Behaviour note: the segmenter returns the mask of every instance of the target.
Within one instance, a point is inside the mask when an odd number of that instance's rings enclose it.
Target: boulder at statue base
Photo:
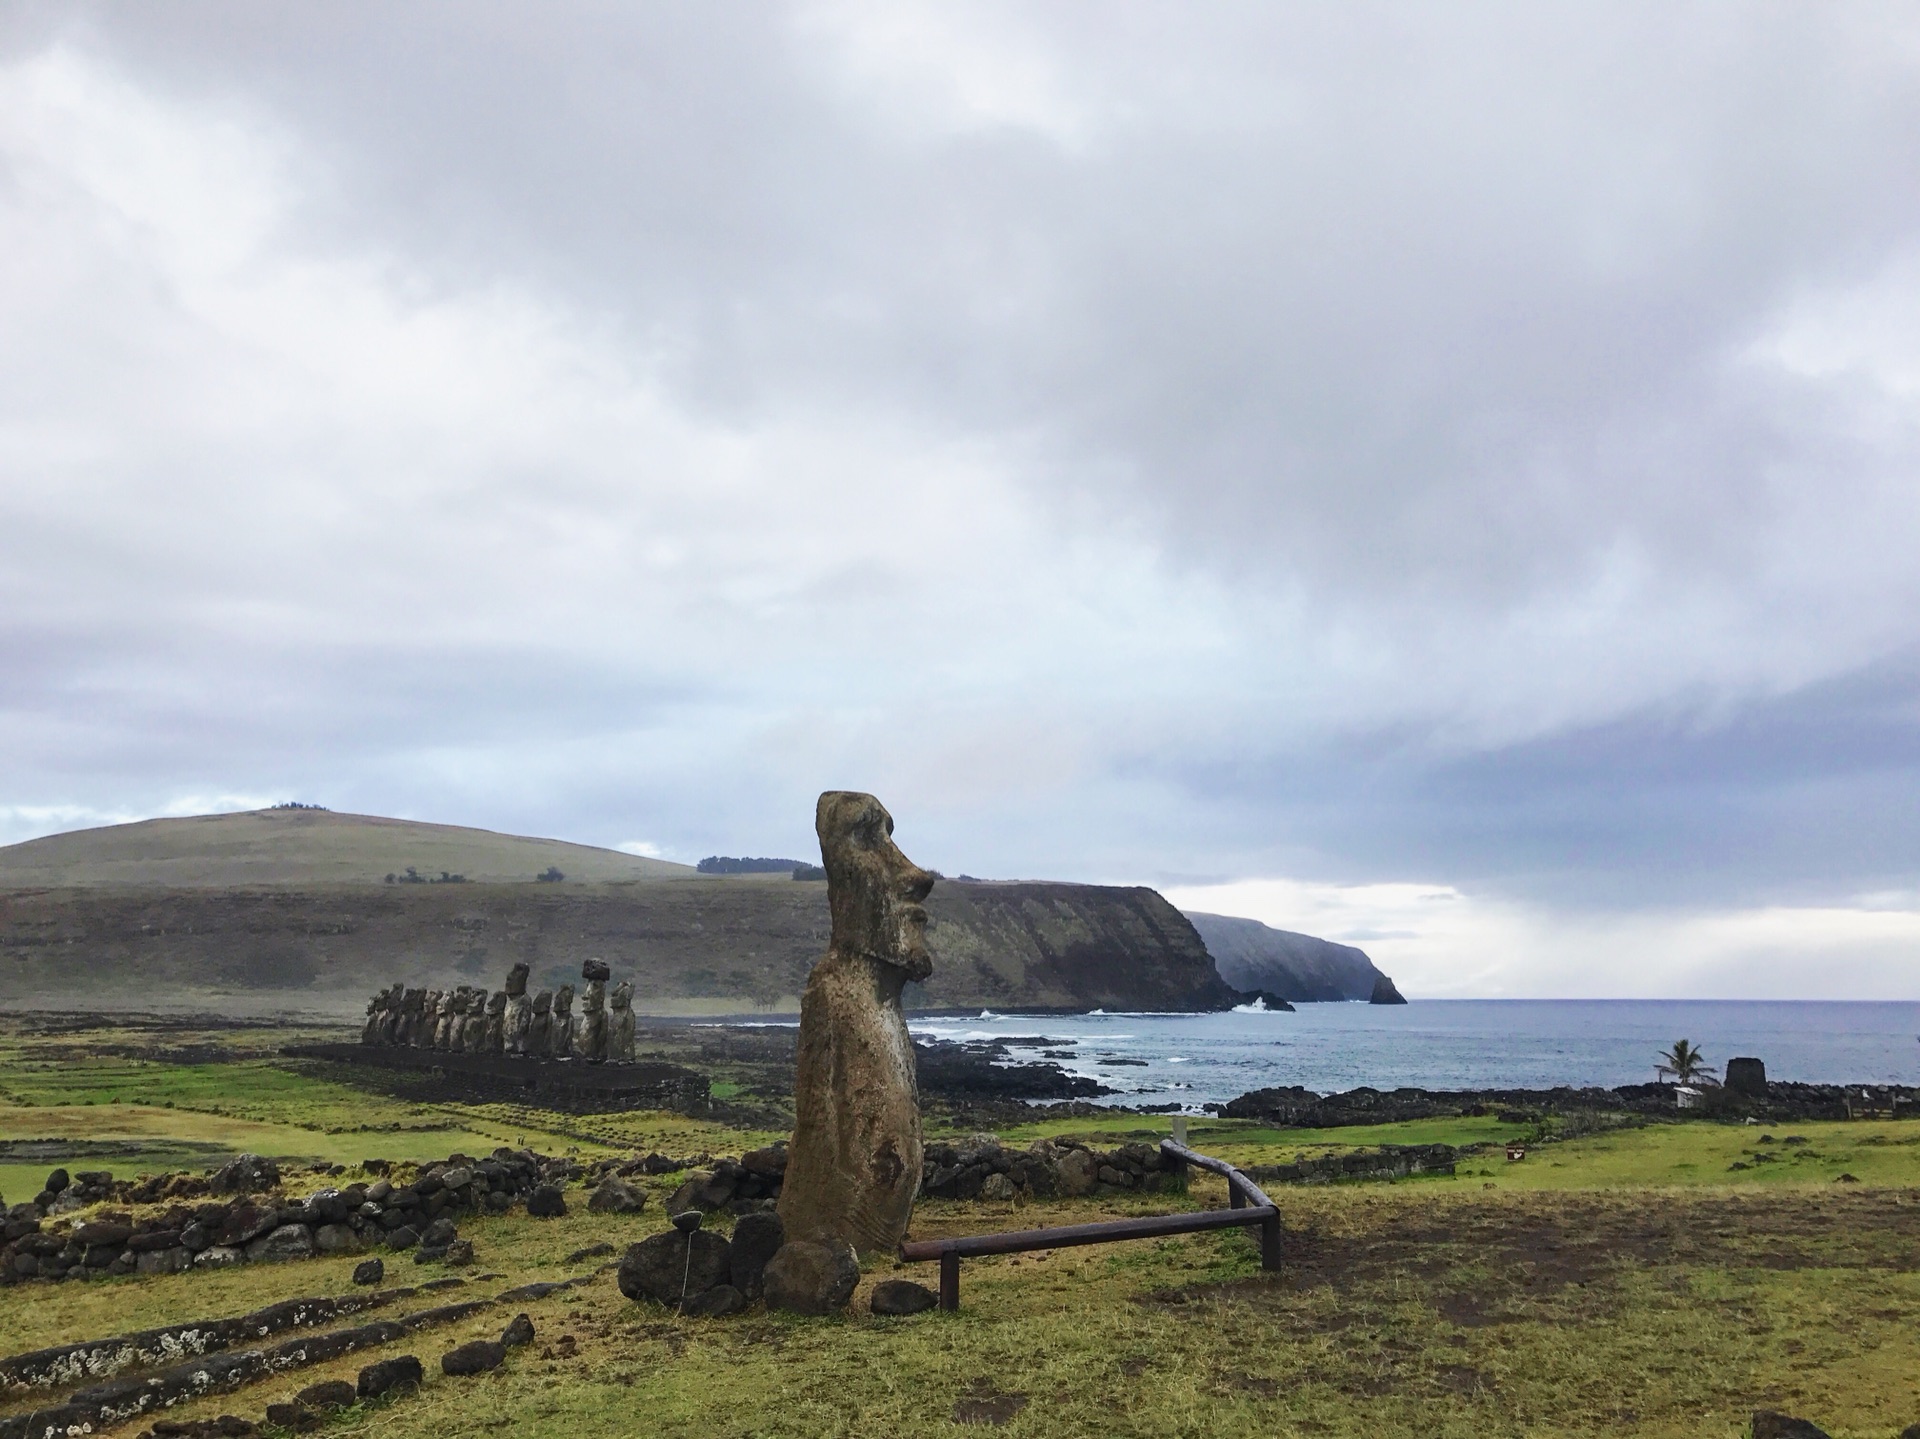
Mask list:
[[[723,1317],[740,1312],[747,1307],[748,1300],[739,1290],[728,1284],[719,1284],[687,1299],[681,1307],[681,1313],[691,1317]]]
[[[676,1229],[657,1234],[630,1247],[617,1270],[617,1283],[623,1295],[634,1301],[645,1299],[677,1309],[684,1301],[728,1281],[730,1244],[719,1235],[702,1229],[688,1234]]]
[[[938,1295],[933,1291],[913,1281],[895,1279],[884,1281],[874,1287],[870,1303],[871,1312],[878,1316],[902,1317],[925,1312],[938,1306]]]
[[[761,1212],[741,1216],[733,1230],[730,1255],[730,1284],[749,1299],[761,1297],[765,1266],[784,1244],[784,1227],[777,1213]]]
[[[851,1244],[839,1241],[802,1240],[784,1244],[768,1263],[763,1276],[763,1292],[769,1307],[807,1315],[826,1315],[847,1306],[860,1278],[858,1259]]]

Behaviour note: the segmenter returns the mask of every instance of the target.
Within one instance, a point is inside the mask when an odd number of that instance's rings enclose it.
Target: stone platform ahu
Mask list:
[[[361,1043],[376,1048],[421,1050],[542,1060],[626,1063],[633,1061],[635,1029],[631,983],[623,980],[609,996],[606,987],[612,972],[602,960],[590,959],[582,966],[582,1015],[573,1016],[574,987],[569,985],[528,998],[529,965],[516,963],[507,975],[504,988],[490,995],[486,989],[463,985],[445,991],[394,985],[369,1000]]]
[[[699,1115],[710,1110],[710,1084],[700,1072],[658,1060],[636,1060],[632,984],[623,980],[608,995],[609,966],[595,958],[583,964],[582,1014],[573,1014],[574,986],[527,996],[528,964],[515,964],[498,992],[463,985],[446,991],[395,985],[371,999],[359,1043],[289,1045],[288,1054],[415,1074],[415,1088],[423,1085],[440,1097],[471,1102],[523,1101],[577,1112],[654,1108]]]

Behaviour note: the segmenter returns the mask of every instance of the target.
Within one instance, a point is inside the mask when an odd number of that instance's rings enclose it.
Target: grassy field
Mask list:
[[[1889,1439],[1920,1419],[1920,1123],[1806,1124],[1774,1130],[1696,1122],[1627,1128],[1543,1145],[1525,1126],[1471,1119],[1336,1131],[1278,1131],[1225,1122],[1195,1123],[1195,1147],[1251,1165],[1383,1142],[1488,1144],[1452,1177],[1276,1191],[1289,1230],[1286,1272],[1262,1275],[1251,1242],[1238,1232],[968,1262],[960,1314],[876,1320],[860,1295],[846,1317],[815,1322],[755,1312],[727,1321],[687,1321],[622,1299],[607,1272],[583,1288],[529,1306],[539,1338],[491,1376],[444,1379],[433,1361],[460,1339],[498,1333],[506,1311],[411,1340],[431,1373],[421,1394],[335,1418],[328,1433],[407,1436],[478,1433],[816,1436],[943,1432],[1003,1418],[1006,1435],[1600,1436],[1739,1436],[1756,1406],[1804,1414],[1841,1439]],[[425,1158],[523,1140],[547,1151],[737,1153],[768,1137],[662,1115],[561,1116],[489,1107],[409,1105],[283,1068],[237,1041],[227,1063],[132,1058],[105,1035],[66,1035],[54,1066],[45,1040],[14,1035],[0,1049],[0,1138],[245,1148],[302,1159]],[[7,1352],[169,1321],[236,1313],[285,1296],[344,1291],[352,1260],[326,1259],[284,1266],[0,1290],[0,1350]],[[531,1279],[593,1271],[566,1256],[599,1241],[621,1246],[666,1224],[658,1199],[639,1217],[592,1216],[575,1190],[569,1217],[545,1222],[519,1214],[468,1221],[487,1293]],[[917,1236],[1043,1225],[1225,1201],[1210,1177],[1187,1196],[1007,1204],[927,1202],[915,1216]],[[251,1415],[318,1378],[352,1375],[367,1354],[173,1411]],[[1106,1143],[1165,1134],[1165,1119],[1121,1116],[1005,1131],[1008,1143],[1066,1131]],[[0,1170],[8,1199],[36,1189],[45,1164]],[[388,1264],[392,1282],[443,1272],[398,1258]],[[875,1260],[865,1281],[933,1273]],[[1524,1135],[1536,1140],[1524,1162],[1508,1163],[1501,1144]]]

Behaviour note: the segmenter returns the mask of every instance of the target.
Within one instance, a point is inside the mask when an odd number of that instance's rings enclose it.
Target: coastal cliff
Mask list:
[[[1403,1004],[1391,982],[1361,949],[1302,934],[1276,929],[1251,919],[1190,912],[1186,915],[1205,943],[1224,982],[1238,991],[1266,990],[1292,1002],[1366,1001]]]

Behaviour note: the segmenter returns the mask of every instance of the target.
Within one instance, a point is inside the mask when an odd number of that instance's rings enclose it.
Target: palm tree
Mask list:
[[[1687,1039],[1676,1040],[1671,1050],[1660,1055],[1656,1068],[1658,1074],[1671,1077],[1682,1084],[1713,1079],[1715,1071],[1704,1062],[1704,1054]]]

